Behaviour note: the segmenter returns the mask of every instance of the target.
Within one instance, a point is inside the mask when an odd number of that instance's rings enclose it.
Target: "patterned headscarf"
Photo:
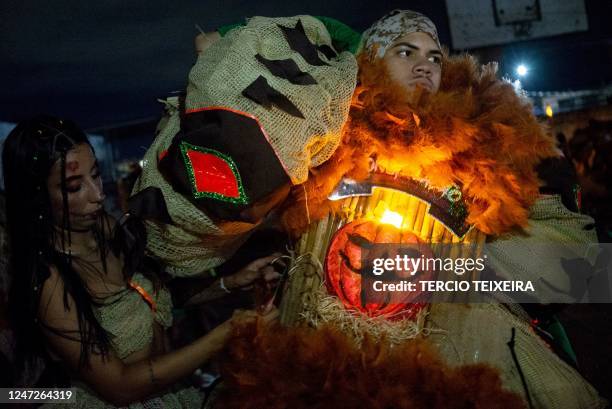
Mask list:
[[[440,48],[440,44],[436,28],[433,22],[427,17],[420,13],[408,10],[402,10],[396,9],[384,16],[373,24],[369,29],[365,31],[362,37],[362,52],[366,52],[371,60],[383,57],[388,47],[396,40],[400,37],[406,34],[416,32],[423,32],[429,34]]]

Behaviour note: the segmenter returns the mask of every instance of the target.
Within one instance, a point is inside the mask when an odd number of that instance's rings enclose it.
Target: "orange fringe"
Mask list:
[[[323,327],[317,330],[308,327],[290,328],[279,327],[267,328],[253,324],[236,329],[221,357],[221,369],[223,384],[215,401],[215,407],[248,409],[313,408],[347,409],[354,408],[440,409],[467,408],[508,409],[525,408],[523,400],[517,395],[502,388],[502,383],[497,371],[483,364],[449,367],[425,340],[417,340],[392,347],[385,342],[376,342],[367,337],[359,348],[351,339],[333,327]]]
[[[461,186],[468,210],[467,223],[472,224],[485,233],[497,235],[527,224],[528,210],[537,197],[540,182],[534,168],[542,159],[556,155],[553,139],[546,134],[543,127],[534,116],[529,101],[516,93],[511,84],[496,78],[497,67],[493,64],[480,67],[470,55],[444,58],[440,91],[432,95],[423,90],[417,90],[416,103],[409,104],[407,94],[391,83],[381,62],[373,64],[361,59],[360,83],[355,92],[348,122],[345,126],[342,142],[330,160],[312,171],[305,185],[294,187],[283,211],[282,218],[287,230],[296,236],[305,230],[308,223],[305,216],[307,204],[312,222],[323,217],[335,207],[326,198],[344,176],[363,181],[368,176],[371,158],[375,159],[379,169],[391,173],[426,181],[430,186],[441,190],[452,184]]]

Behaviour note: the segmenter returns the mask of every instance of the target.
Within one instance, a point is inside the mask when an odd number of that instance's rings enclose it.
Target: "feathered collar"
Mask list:
[[[362,180],[368,177],[374,163],[379,171],[424,181],[432,188],[443,190],[452,185],[460,187],[468,210],[467,223],[488,234],[500,234],[527,224],[528,210],[538,195],[539,181],[534,167],[544,158],[556,156],[554,143],[534,116],[529,101],[517,93],[510,83],[496,78],[496,64],[479,66],[471,56],[465,55],[445,59],[440,90],[434,95],[418,90],[412,104],[407,102],[406,94],[392,84],[381,63],[371,64],[361,61],[360,84],[356,89],[348,121],[344,129],[343,141],[330,160],[312,171],[308,181],[303,185],[295,187],[283,214],[283,221],[291,232],[300,233],[308,223],[325,215],[334,206],[326,198],[343,177]]]

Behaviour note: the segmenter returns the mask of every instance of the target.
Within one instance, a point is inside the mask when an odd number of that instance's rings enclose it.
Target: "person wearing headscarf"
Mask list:
[[[534,117],[530,102],[508,82],[498,79],[496,64],[479,65],[470,55],[450,56],[440,45],[436,27],[430,19],[420,13],[396,9],[373,24],[364,34],[358,58],[359,68],[358,82],[339,146],[325,163],[311,170],[305,183],[293,187],[282,212],[283,223],[297,237],[314,222],[341,209],[327,198],[344,178],[366,182],[373,171],[409,180],[411,184],[445,198],[445,192],[459,192],[462,222],[488,236],[489,267],[504,279],[545,281],[568,294],[567,273],[562,269],[561,256],[571,254],[593,262],[593,254],[574,254],[572,244],[586,245],[596,242],[594,232],[587,229],[592,219],[579,213],[573,196],[565,194],[567,181],[552,177],[549,164],[560,162],[554,143]],[[483,304],[430,304],[423,332],[425,338],[442,355],[444,364],[457,369],[479,363],[495,370],[502,387],[521,397],[520,407],[600,408],[606,406],[592,386],[552,350],[555,340],[531,322],[531,316],[519,305],[495,302]],[[451,388],[441,377],[423,375],[422,383],[439,392],[428,396],[422,387],[417,391],[406,387],[401,403],[394,389],[379,393],[356,391],[364,378],[383,379],[388,373],[384,357],[360,370],[350,370],[351,384],[345,379],[351,347],[339,342],[346,351],[322,346],[339,341],[323,326],[319,332],[298,335],[290,332],[282,337],[278,331],[267,335],[273,342],[293,345],[291,356],[270,352],[265,333],[256,335],[257,360],[245,364],[238,353],[250,340],[232,343],[225,368],[231,393],[222,397],[239,403],[246,393],[258,395],[257,404],[264,402],[270,407],[290,403],[309,387],[319,390],[304,371],[321,371],[326,374],[325,393],[318,394],[316,403],[324,407],[342,407],[342,401],[330,398],[332,394],[367,407],[370,398],[379,405],[387,401],[392,407],[447,407],[441,391]],[[336,322],[311,303],[304,306],[297,320],[309,315],[312,326],[332,325],[336,328],[357,328],[359,317]],[[370,353],[387,357],[366,341],[361,345],[365,363]],[[308,300],[304,292],[319,290],[315,284],[312,289],[294,292],[300,300]],[[514,407],[493,400],[482,407]],[[536,243],[554,243],[542,253]],[[471,385],[475,397],[483,386]]]

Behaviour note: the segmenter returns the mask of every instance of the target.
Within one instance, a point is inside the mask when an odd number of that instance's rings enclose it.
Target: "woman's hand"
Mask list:
[[[231,318],[230,318],[212,330],[207,335],[211,340],[211,344],[214,350],[220,350],[224,346],[228,339],[234,326],[246,325],[255,322],[258,318],[263,323],[267,325],[277,321],[279,316],[279,311],[274,305],[270,305],[262,310],[235,310]]]
[[[262,322],[267,325],[278,320],[279,315],[279,311],[275,306],[271,304],[264,309],[252,310],[236,310],[228,321],[233,325],[242,325],[254,322],[258,319],[261,319]]]
[[[274,269],[273,264],[276,261],[282,256],[281,253],[274,253],[272,255],[255,260],[238,272],[229,276],[224,279],[225,286],[230,290],[239,288],[244,289],[250,289],[253,283],[258,279],[263,279],[267,283],[278,280],[282,275]]]
[[[182,307],[191,307],[206,302],[223,297],[233,290],[241,289],[246,290],[251,289],[255,281],[259,281],[264,283],[268,289],[273,283],[281,277],[281,274],[275,271],[273,264],[276,264],[276,260],[280,260],[281,253],[276,253],[269,256],[255,260],[238,272],[233,274],[216,280],[208,287],[199,293],[193,296],[184,303]],[[285,265],[281,261],[279,264]]]

